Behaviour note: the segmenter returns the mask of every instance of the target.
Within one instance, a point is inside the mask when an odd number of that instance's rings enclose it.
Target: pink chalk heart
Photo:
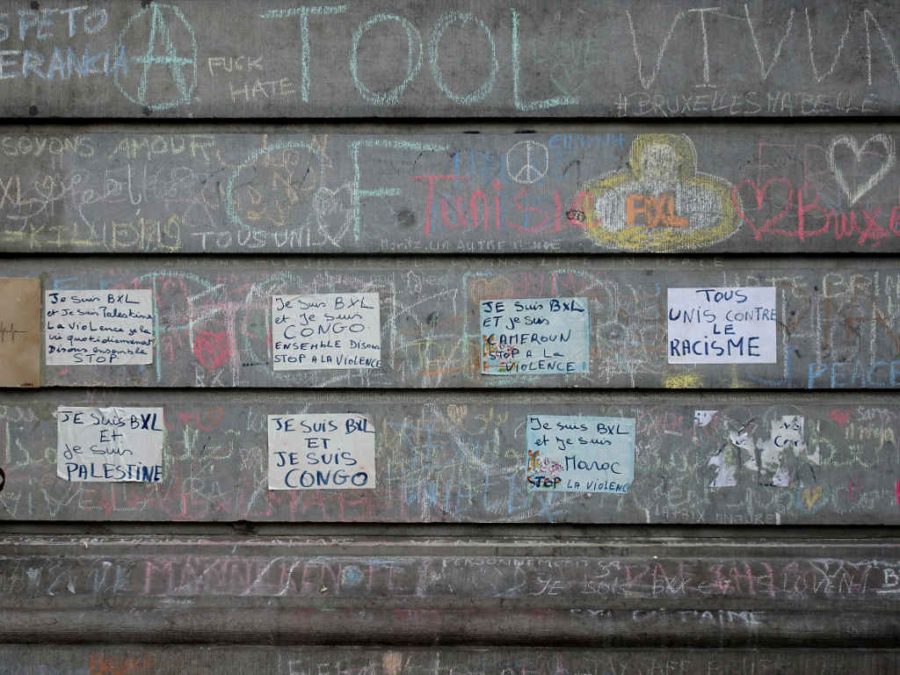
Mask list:
[[[221,367],[227,363],[231,355],[227,333],[223,332],[200,331],[195,337],[194,350],[194,354],[198,361],[207,369],[213,369]]]
[[[850,417],[850,412],[847,410],[839,409],[835,409],[830,412],[830,416],[835,423],[842,427],[846,426],[848,424]]]

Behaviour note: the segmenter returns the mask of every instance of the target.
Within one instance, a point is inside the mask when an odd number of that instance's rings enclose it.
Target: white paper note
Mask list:
[[[293,414],[289,415],[269,415],[268,420],[268,484],[270,490],[371,489],[376,487],[375,462],[375,434],[373,425],[367,416],[358,414]]]
[[[480,304],[481,346],[481,372],[485,375],[547,375],[589,372],[590,338],[588,302],[585,298],[554,298],[482,300]]]
[[[46,363],[53,366],[76,365],[131,365],[152,363],[154,338],[153,333],[153,313],[152,290],[100,290],[46,291],[44,312]]]
[[[162,481],[162,451],[165,434],[163,407],[59,407],[56,412],[58,431],[57,476],[68,481],[106,482],[147,482],[156,483]]]
[[[532,490],[547,491],[626,494],[634,479],[634,457],[636,420],[631,418],[592,417],[533,414],[527,417],[526,439],[527,445],[527,482]]]
[[[667,320],[668,334],[667,347],[668,364],[758,363],[777,363],[776,298],[776,287],[709,288],[669,288]]]
[[[377,293],[336,293],[312,295],[275,295],[272,299],[273,370],[373,369],[381,367],[381,339],[379,298]]]

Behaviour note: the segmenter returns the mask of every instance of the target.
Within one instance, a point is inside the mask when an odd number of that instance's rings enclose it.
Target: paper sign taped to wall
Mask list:
[[[373,369],[381,367],[381,337],[379,297],[377,293],[335,293],[312,295],[275,295],[272,299],[273,370]]]
[[[481,347],[481,372],[486,375],[527,375],[585,373],[589,371],[589,318],[588,305],[585,298],[543,298],[527,299],[482,300],[480,305]]]
[[[40,321],[41,281],[36,278],[0,278],[0,387],[40,387],[41,332]]]
[[[162,480],[162,454],[165,435],[163,407],[59,407],[56,412],[58,432],[57,476],[69,481],[104,482],[140,482],[157,483]]]
[[[46,364],[55,366],[76,365],[150,365],[153,359],[154,329],[152,291],[148,289],[136,290],[105,290],[45,291],[45,324]]]
[[[744,364],[759,363],[777,363],[776,298],[776,287],[737,287],[733,288],[668,288],[667,343],[668,364],[705,364],[724,363]]]
[[[634,477],[635,419],[628,418],[538,415],[527,416],[526,440],[527,444],[527,481],[530,489],[541,491],[604,493],[627,493]]]
[[[376,488],[375,459],[375,434],[373,425],[367,416],[358,414],[293,414],[289,415],[268,415],[268,485],[270,490],[367,489]]]

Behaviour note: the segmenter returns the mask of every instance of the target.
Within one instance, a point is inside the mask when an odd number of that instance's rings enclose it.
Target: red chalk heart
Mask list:
[[[850,417],[850,412],[847,410],[839,409],[835,409],[830,412],[830,416],[835,423],[837,423],[840,427],[844,427],[848,424]]]

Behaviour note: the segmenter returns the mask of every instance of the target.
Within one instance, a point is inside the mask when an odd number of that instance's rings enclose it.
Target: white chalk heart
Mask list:
[[[895,165],[896,157],[893,138],[885,134],[875,134],[859,146],[854,138],[847,136],[840,136],[833,139],[829,148],[827,159],[829,167],[835,177],[836,181],[848,198],[851,206],[869,191],[876,186]],[[835,153],[838,146],[846,146],[853,154],[858,165],[861,160],[862,156],[870,145],[881,145],[885,151],[883,162],[876,172],[860,183],[853,190],[849,185],[842,171],[836,164]]]

